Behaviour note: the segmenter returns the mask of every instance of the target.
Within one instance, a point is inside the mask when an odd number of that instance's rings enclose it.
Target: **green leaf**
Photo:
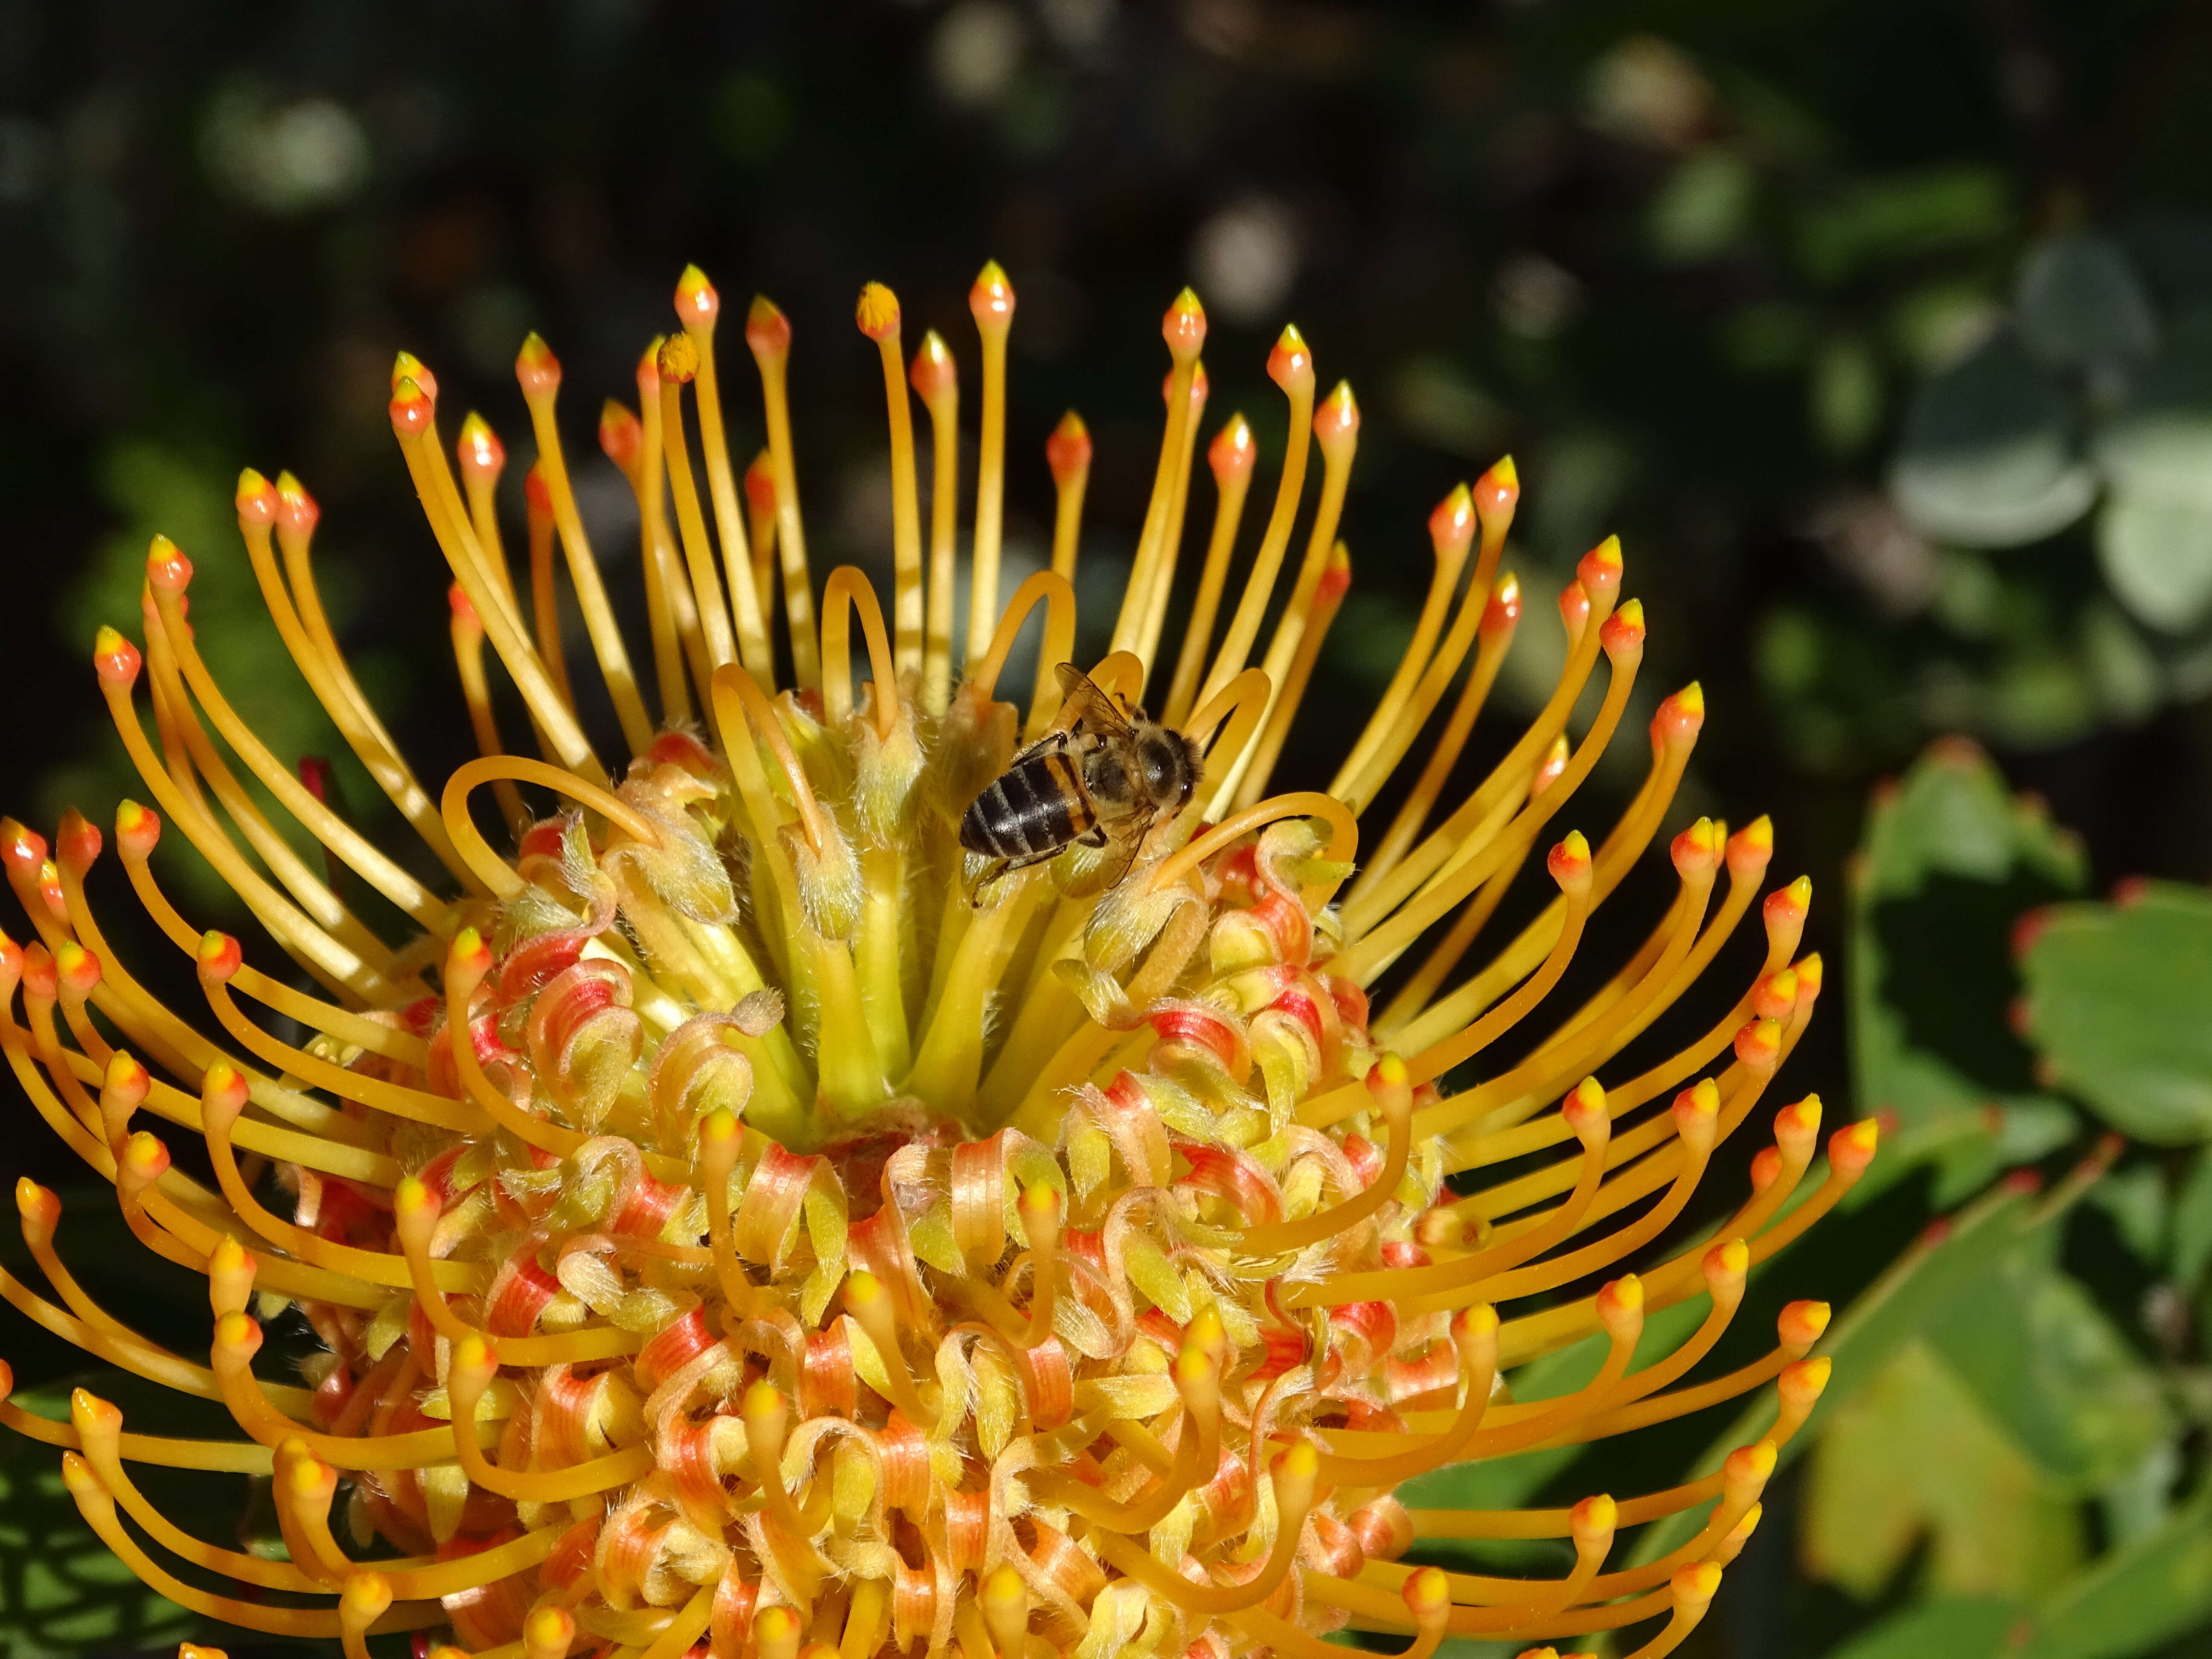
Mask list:
[[[2002,882],[2022,872],[2067,888],[2079,888],[2086,872],[2079,844],[2071,833],[2051,826],[2037,805],[2008,793],[2002,774],[1973,744],[1954,739],[1935,744],[1876,807],[1869,822],[1860,892],[1872,901],[1921,896],[1932,879],[1947,876],[1989,883]]]
[[[2148,1266],[2154,1268],[2165,1260],[2170,1209],[2166,1182],[2160,1168],[2143,1163],[2106,1176],[2087,1195],[2086,1203],[2109,1217],[2124,1246]]]
[[[1923,384],[1911,408],[1888,484],[1899,509],[1916,527],[1932,538],[1973,547],[2009,547],[2039,540],[2081,518],[2094,501],[2097,478],[2076,453],[2070,409],[2063,394],[2030,361],[2015,334],[2002,332],[1947,371]]]
[[[2022,343],[2035,362],[2060,369],[2084,369],[2113,363],[2124,364],[2148,356],[2156,342],[2156,321],[2148,296],[2124,250],[2112,239],[2095,233],[2075,232],[2046,240],[2033,249],[2022,265],[2015,306]]]
[[[2212,458],[2212,311],[2198,311],[2178,328],[2157,360],[2136,383],[2123,406],[2095,433],[2094,458],[2115,490],[2132,498],[2212,507],[2212,476],[2206,472],[2207,458]]]
[[[2081,655],[2107,717],[2123,723],[2136,723],[2153,713],[2164,699],[2167,687],[2165,669],[2135,629],[2112,604],[2096,601],[2085,609],[2081,634]]]
[[[1893,307],[1887,327],[1894,349],[1910,362],[1918,375],[1925,376],[1950,367],[2001,328],[2008,313],[1991,296],[1986,283],[1977,279],[1928,281],[1905,290]]]
[[[2022,1659],[2115,1659],[2147,1653],[2212,1620],[2212,1489],[2208,1489],[2148,1534],[2109,1552],[2093,1565],[2033,1599],[1937,1596],[1911,1606],[1835,1651],[1829,1659],[1919,1659],[1923,1654],[1949,1659],[1993,1659],[1998,1653]]]
[[[2118,1129],[2160,1146],[2185,1144],[2212,1138],[2212,893],[2174,884],[2152,884],[2131,904],[2069,904],[2051,911],[2025,957],[2027,1029],[2055,1080],[2078,1094]]]
[[[1784,300],[1765,300],[1748,302],[1727,316],[1718,332],[1718,349],[1724,360],[1738,372],[1752,375],[1772,374],[1793,368],[1803,361],[1817,332],[1817,315],[1811,308]]]
[[[2106,1537],[2112,1547],[2129,1545],[2159,1530],[2173,1512],[2172,1497],[2184,1469],[2182,1448],[2177,1440],[2168,1439],[2154,1445],[2136,1465],[2099,1491],[2096,1500]]]
[[[2207,1487],[2154,1533],[2106,1554],[2093,1568],[2063,1586],[2032,1621],[2033,1634],[2018,1652],[2021,1659],[2112,1659],[2143,1653],[2212,1619],[2212,1487]]]
[[[2177,315],[2212,297],[2212,222],[2201,214],[2176,209],[2154,209],[2130,216],[2119,228],[2134,266],[2142,273],[2158,305],[2170,315]]]
[[[2157,362],[2142,377],[2125,403],[2095,434],[2092,450],[2112,493],[2097,526],[2100,562],[2116,595],[2139,620],[2174,633],[2193,627],[2212,607],[2212,313],[2200,313],[2180,327]]]
[[[1863,1110],[1894,1110],[1904,1133],[1869,1174],[1869,1194],[1930,1156],[1944,1162],[1944,1199],[1960,1197],[2008,1163],[2026,1162],[2062,1145],[2074,1121],[2067,1107],[2034,1091],[2031,1055],[2004,1023],[2016,986],[2007,942],[2014,918],[2037,903],[2079,891],[2083,875],[2079,847],[2031,804],[2010,796],[1997,769],[1973,746],[1954,740],[1936,745],[1872,809],[1862,853],[1853,869],[1848,981],[1856,1091]]]
[[[1692,264],[1716,258],[1739,244],[1747,229],[1756,188],[1756,175],[1743,159],[1724,149],[1713,148],[1688,157],[1660,185],[1647,210],[1647,233],[1655,254],[1668,264]]]
[[[2212,1258],[2212,1145],[2197,1152],[2174,1198],[2170,1230],[2171,1243],[2170,1266],[2173,1279],[2183,1286],[2193,1285]]]
[[[1977,1596],[1939,1596],[1914,1603],[1832,1650],[1826,1659],[1995,1659],[2026,1609],[2023,1602],[2008,1598]]]
[[[2186,632],[2212,610],[2212,511],[2196,503],[2115,493],[2099,513],[2096,532],[2100,566],[2116,598],[2142,623],[2170,633]],[[2212,449],[2207,449],[2206,465],[2212,467]]]
[[[1929,1330],[1926,1340],[1972,1393],[1989,1416],[2065,1492],[2087,1496],[2124,1477],[2175,1431],[2159,1382],[2075,1279],[2023,1249],[1996,1266],[1980,1293],[1960,1297]]]
[[[1838,1408],[1815,1447],[1804,1493],[1801,1545],[1808,1569],[1864,1600],[1879,1594],[1926,1540],[1928,1585],[1939,1592],[2021,1597],[2072,1570],[2082,1556],[2079,1510],[2064,1485],[2050,1478],[1990,1416],[1975,1393],[1924,1340],[1908,1344],[1850,1401]]]
[[[1808,382],[1808,414],[1815,436],[1831,453],[1841,456],[1856,453],[1874,436],[1883,414],[1883,387],[1879,364],[1872,349],[1861,336],[1838,333],[1823,341],[1813,356]]]
[[[2000,170],[1975,163],[1940,166],[1856,182],[1833,198],[1804,210],[1798,228],[1797,248],[1801,261],[1816,283],[1838,283],[1869,267],[1898,264],[1945,249],[1987,244],[2005,234],[2012,224],[2011,183]]]

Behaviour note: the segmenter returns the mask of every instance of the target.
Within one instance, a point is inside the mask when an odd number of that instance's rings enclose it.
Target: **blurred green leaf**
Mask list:
[[[1821,668],[1821,635],[1819,620],[1804,610],[1781,607],[1765,617],[1753,643],[1753,658],[1760,678],[1769,690],[1784,698],[1802,696],[1818,684]]]
[[[2120,235],[2136,269],[2142,274],[2157,303],[2171,315],[2179,315],[2202,301],[2212,299],[2212,225],[2200,214],[2177,209],[2154,209],[2130,216],[2120,225]]]
[[[2142,1261],[2154,1267],[2165,1260],[2170,1209],[2166,1178],[2159,1167],[2146,1162],[2112,1174],[2098,1183],[2085,1202],[2108,1216],[2122,1243]]]
[[[1888,484],[1900,510],[1924,534],[1969,546],[2002,548],[2039,540],[2081,518],[2095,497],[2096,476],[2078,457],[2068,401],[2029,359],[2014,333],[2003,332],[1921,386],[1909,411]]]
[[[2080,740],[2094,732],[2100,705],[2085,662],[2072,651],[2039,647],[2009,653],[1990,679],[1984,726],[1994,742],[2015,749],[2048,749]]]
[[[1979,1596],[1940,1596],[1913,1603],[1832,1651],[1830,1659],[1987,1659],[1999,1653],[2025,1610],[2024,1603],[2012,1599]]]
[[[1811,308],[1786,301],[1767,300],[1751,302],[1729,313],[1719,330],[1718,344],[1722,356],[1735,369],[1746,374],[1765,374],[1794,368],[1803,361],[1817,332],[1817,315]]]
[[[2064,1586],[2033,1618],[2031,1637],[2017,1650],[2022,1659],[2118,1659],[2118,1656],[2142,1654],[2212,1618],[2212,1487],[2207,1487],[2153,1534],[2114,1551]]]
[[[2002,325],[2006,313],[1991,297],[1984,283],[1970,280],[1928,283],[1911,288],[1894,306],[1888,326],[1893,346],[1923,374],[1944,370],[1988,340]]]
[[[2027,1249],[1996,1265],[1982,1293],[1960,1298],[1929,1331],[1927,1342],[1978,1399],[1983,1409],[2047,1475],[2073,1495],[2086,1495],[2124,1477],[2174,1431],[2159,1382],[2097,1308],[2080,1283]]]
[[[1939,251],[1985,243],[2005,234],[2012,221],[2010,181],[1996,169],[1967,162],[1857,182],[1832,199],[1804,209],[1797,234],[1799,258],[1816,283],[1843,283],[1869,267],[1894,264]]]
[[[1961,550],[1945,550],[1939,554],[1937,579],[1930,608],[1947,629],[1964,639],[1983,641],[1993,638],[1998,631],[2004,607],[2004,583],[1990,559],[1980,553]]]
[[[1528,538],[1538,552],[1564,562],[1574,559],[1607,532],[1607,523],[1636,479],[1639,461],[1637,448],[1612,431],[1592,427],[1555,433],[1542,461],[1542,494],[1528,486],[1532,505],[1527,514]],[[1505,672],[1509,678],[1516,673],[1519,648],[1507,656]],[[1516,646],[1537,643],[1525,629],[1516,639]],[[1556,669],[1542,671],[1548,683]]]
[[[1910,1130],[1895,1138],[1888,1150],[1901,1174],[1923,1158],[1919,1134],[1929,1136],[1927,1160],[1935,1165],[1936,1179],[1929,1200],[1939,1209],[1948,1209],[1976,1194],[2004,1171],[2033,1164],[2076,1139],[2081,1132],[2081,1116],[2062,1101],[2033,1097],[1988,1105],[1976,1114],[1951,1113],[1918,1133]]]
[[[1339,670],[1362,687],[1379,688],[1388,684],[1413,635],[1413,623],[1401,608],[1376,595],[1363,595],[1355,589],[1344,599],[1343,620],[1354,624],[1341,635],[1337,654]]]
[[[2197,624],[2212,607],[2212,313],[2199,311],[2177,330],[2167,348],[2094,440],[2094,457],[2112,487],[2112,497],[2099,517],[2098,543],[2100,562],[2113,591],[2133,614],[2152,626],[2178,633]]]
[[[2084,614],[2081,635],[2082,655],[2107,715],[2124,723],[2141,720],[2156,709],[2166,693],[2167,678],[2165,670],[2133,626],[2110,603],[2092,603]]]
[[[1861,897],[1874,902],[1922,896],[1931,879],[1946,876],[1993,884],[2025,872],[2065,888],[2078,888],[2086,872],[2079,843],[2069,832],[2052,826],[2037,805],[2010,794],[1996,765],[1972,744],[1950,739],[1931,746],[1887,799],[1878,803],[1869,822],[1860,882]]]
[[[2072,1123],[2067,1108],[2033,1091],[2029,1053],[2004,1024],[2015,983],[2007,944],[2013,921],[2036,903],[2078,891],[2083,877],[2079,847],[2031,804],[2011,796],[1996,767],[1972,745],[1951,740],[1932,748],[1873,809],[1853,880],[1848,975],[1855,1084],[1863,1109],[1894,1110],[1907,1136],[1894,1156],[1878,1160],[1869,1179],[1886,1184],[1912,1166],[1911,1146],[1971,1168],[1972,1185],[1995,1173],[2000,1154],[2020,1162],[2052,1149]]]
[[[2160,1145],[2185,1144],[2212,1135],[2212,893],[2191,887],[2152,884],[2129,905],[2066,905],[2050,913],[2025,957],[2027,1029],[2057,1081],[2077,1093],[2118,1130]]]
[[[2199,1150],[2174,1197],[2170,1231],[2171,1243],[2170,1265],[2174,1280],[2185,1286],[2194,1284],[2212,1258],[2212,1145]]]
[[[2149,299],[2124,248],[2112,238],[2091,232],[2073,232],[2045,240],[2031,251],[2021,268],[2016,295],[2016,315],[2023,344],[2031,358],[2049,367],[2072,370],[2130,362],[2147,356],[2156,343],[2157,325]]]
[[[2183,1447],[2178,1440],[2169,1439],[2154,1444],[2136,1466],[2104,1486],[2095,1496],[2109,1548],[2130,1544],[2160,1529],[2173,1511],[2173,1492],[2184,1470]]]
[[[1647,209],[1647,233],[1656,256],[1671,264],[1695,264],[1727,252],[1741,240],[1747,232],[1756,189],[1756,175],[1743,159],[1726,149],[1714,147],[1682,161],[1661,186]]]
[[[1856,334],[1836,334],[1823,341],[1814,355],[1808,381],[1808,410],[1816,438],[1828,453],[1843,457],[1856,453],[1875,435],[1883,413],[1883,387],[1878,361],[1866,340]]]
[[[2100,567],[2116,597],[2142,622],[2170,633],[2186,631],[2212,610],[2212,511],[2191,503],[2156,501],[2116,494],[2098,514],[2097,539]],[[2212,466],[2212,449],[2207,450],[2207,465]]]
[[[2200,309],[2178,325],[2166,348],[2131,391],[2124,404],[2094,434],[2095,459],[2115,489],[2135,499],[2212,507],[2212,473],[2206,469],[2212,454],[2212,309]]]
[[[1802,1544],[1808,1568],[1865,1600],[1880,1593],[1924,1540],[1929,1551],[1926,1584],[1939,1593],[2024,1596],[2071,1570],[2082,1556],[2080,1518],[2067,1487],[2025,1454],[1955,1371],[1924,1339],[1910,1343],[1835,1413],[1817,1443],[1802,1499]]]

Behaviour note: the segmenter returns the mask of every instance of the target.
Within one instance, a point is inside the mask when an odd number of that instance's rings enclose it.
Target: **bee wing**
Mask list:
[[[1127,876],[1155,820],[1149,813],[1140,813],[1099,826],[1106,831],[1107,853],[1097,866],[1070,891],[1077,896],[1108,891],[1117,885]]]
[[[1126,733],[1130,728],[1128,719],[1115,704],[1085,672],[1069,662],[1058,665],[1055,671],[1066,702],[1073,707],[1077,724],[1102,735]]]

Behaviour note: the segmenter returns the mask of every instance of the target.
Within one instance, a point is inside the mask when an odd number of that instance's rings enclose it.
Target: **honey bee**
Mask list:
[[[1074,665],[1063,663],[1055,669],[1064,696],[1077,714],[1069,729],[1054,732],[1017,755],[1007,770],[968,805],[958,828],[962,848],[994,860],[976,884],[975,893],[1006,874],[1052,858],[1072,846],[1111,848],[1089,886],[1102,891],[1119,883],[1127,872],[1149,831],[1187,805],[1203,771],[1203,757],[1195,741],[1109,696]]]

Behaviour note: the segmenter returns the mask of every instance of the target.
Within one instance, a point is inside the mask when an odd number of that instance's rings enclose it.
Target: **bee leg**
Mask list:
[[[979,878],[971,891],[971,908],[980,908],[985,890],[1009,871],[1012,865],[1012,860],[1001,858],[994,861]]]
[[[1108,833],[1105,824],[1100,823],[1094,825],[1092,829],[1071,844],[1089,848],[1098,848],[1107,845]]]
[[[1001,858],[994,861],[979,878],[971,892],[971,907],[980,908],[985,890],[1002,878],[1054,857],[1061,849],[1058,848],[1019,858]]]

